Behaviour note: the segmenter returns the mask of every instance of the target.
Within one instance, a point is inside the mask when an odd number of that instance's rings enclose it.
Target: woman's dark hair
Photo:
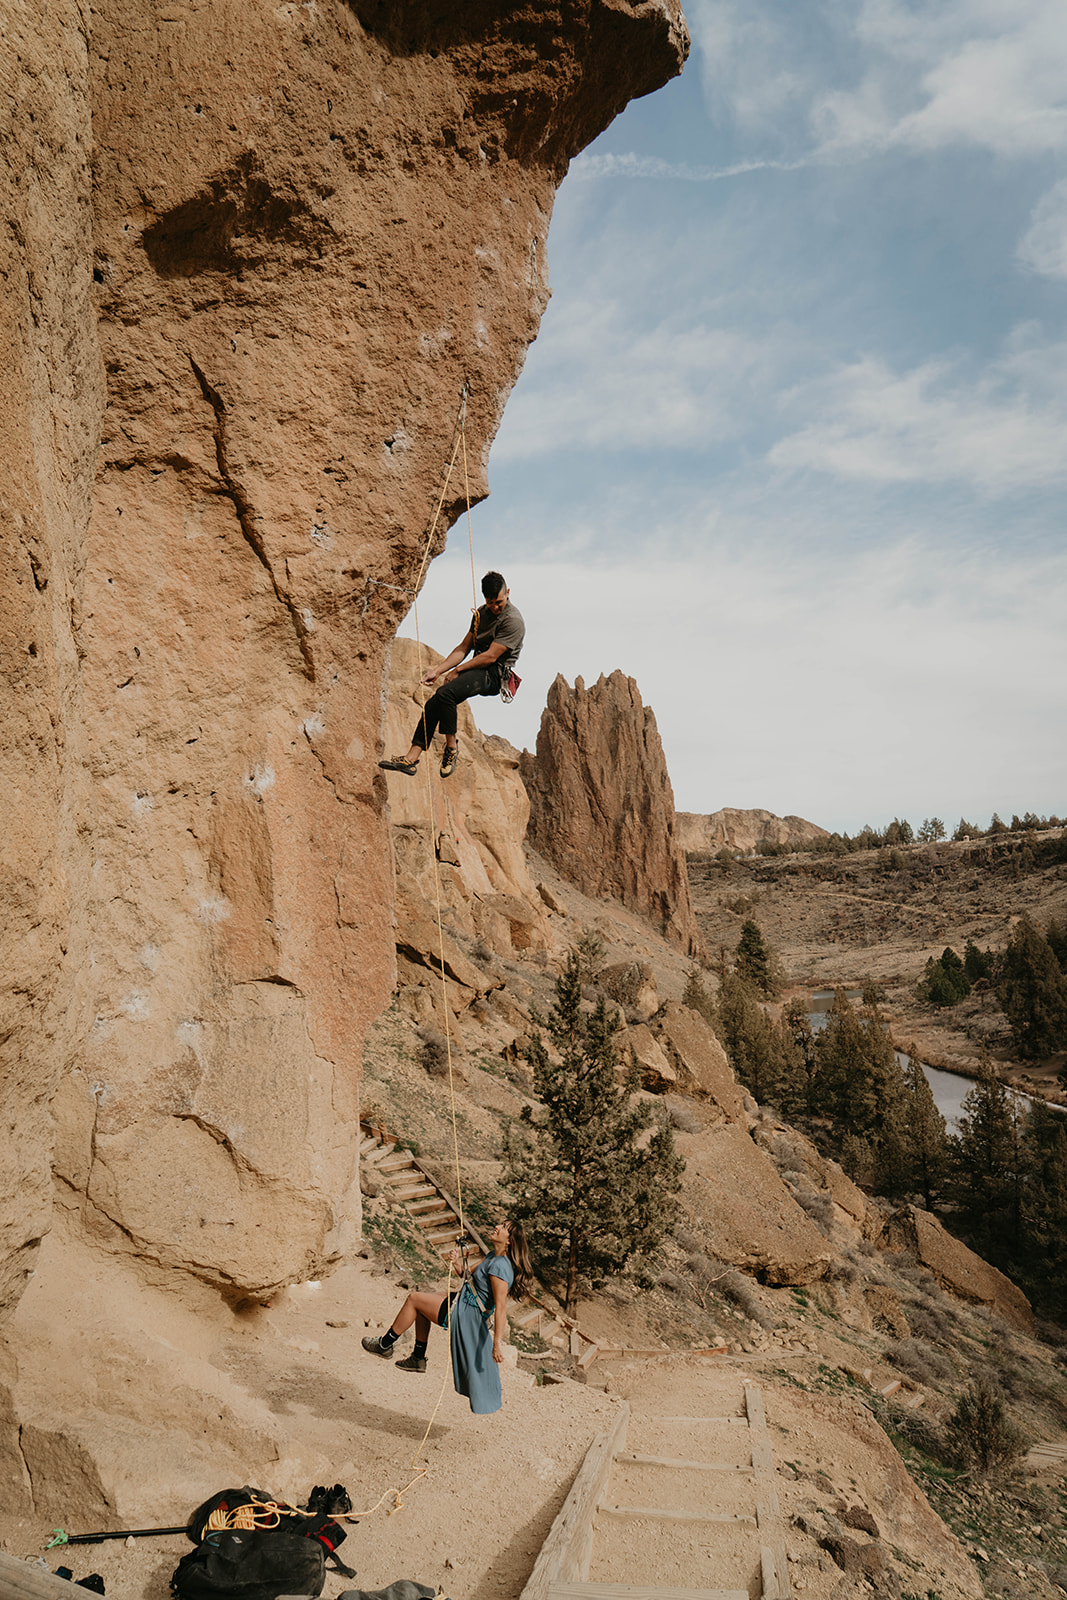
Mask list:
[[[527,1293],[534,1275],[525,1230],[521,1221],[511,1220],[510,1226],[507,1255],[515,1271],[515,1278],[510,1292],[515,1300],[521,1300]]]
[[[496,598],[506,586],[503,576],[495,571],[489,571],[484,576],[481,582],[482,593],[486,600],[491,600]]]

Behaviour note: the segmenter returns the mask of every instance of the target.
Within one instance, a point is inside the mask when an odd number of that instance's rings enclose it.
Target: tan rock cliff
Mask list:
[[[555,189],[569,161],[628,101],[678,72],[688,43],[676,0],[551,0],[532,17],[524,5],[319,0],[317,6],[198,0],[166,5],[59,0],[5,15],[2,177],[8,226],[0,244],[0,352],[9,381],[1,475],[4,830],[1,903],[3,1005],[0,1311],[17,1301],[50,1218],[53,1168],[75,1235],[164,1273],[191,1274],[234,1301],[329,1269],[356,1237],[360,1214],[354,1139],[363,1030],[386,1002],[394,981],[393,884],[380,753],[383,662],[398,619],[461,501],[460,463],[446,486],[462,389],[468,387],[465,445],[472,498],[485,496],[487,451],[547,299],[546,235]]]
[[[744,853],[751,853],[764,841],[796,848],[807,847],[817,839],[829,837],[828,831],[799,817],[792,815],[782,818],[766,810],[724,808],[707,815],[682,812],[677,813],[677,834],[682,848],[686,853],[713,852],[724,845]]]
[[[551,686],[533,754],[523,752],[521,771],[531,804],[528,838],[533,846],[565,877],[590,897],[610,895],[655,923],[668,938],[695,954],[702,947],[690,901],[684,854],[676,836],[673,794],[653,711],[643,705],[636,683],[617,670],[588,689],[579,677],[572,689],[560,675]]]
[[[519,772],[519,754],[502,737],[481,735],[474,720],[477,698],[459,709],[459,762],[453,775],[443,781],[438,774],[440,748],[430,751],[415,777],[389,773],[389,805],[397,879],[398,984],[402,1008],[422,1021],[441,1023],[440,944],[445,939],[449,1004],[458,1019],[474,1000],[497,984],[462,952],[457,936],[501,957],[547,949],[552,942],[547,908],[528,870],[522,844],[530,806]],[[428,691],[419,687],[419,678],[443,657],[428,647],[398,637],[391,650],[384,744],[388,750],[406,750]]]

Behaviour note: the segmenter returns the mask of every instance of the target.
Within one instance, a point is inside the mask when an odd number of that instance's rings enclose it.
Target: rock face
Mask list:
[[[834,1255],[827,1241],[792,1196],[769,1157],[753,1141],[746,1129],[735,1122],[722,1122],[696,1137],[679,1132],[675,1142],[687,1165],[684,1201],[691,1214],[699,1219],[707,1236],[715,1240],[715,1252],[722,1260],[757,1275],[768,1283],[801,1285],[823,1277]]]
[[[687,853],[713,852],[725,845],[743,853],[752,853],[764,841],[796,848],[806,847],[818,839],[829,837],[828,831],[797,816],[779,817],[763,809],[740,810],[731,808],[724,808],[707,815],[679,812],[677,816],[677,834],[682,849]]]
[[[6,18],[3,168],[9,229],[4,231],[0,348],[10,381],[0,488],[4,584],[3,1107],[6,1129],[0,1204],[0,1306],[16,1300],[49,1217],[52,1158],[78,1227],[103,1246],[193,1275],[234,1299],[321,1272],[344,1251],[359,1224],[355,1131],[362,1033],[393,987],[392,866],[378,758],[384,654],[423,569],[460,507],[461,472],[446,480],[464,384],[471,495],[485,496],[488,447],[547,300],[545,242],[555,189],[572,158],[624,105],[679,71],[688,42],[676,0],[549,0],[533,21],[525,5],[321,0],[315,7],[195,0],[162,6],[59,0]]]
[[[396,865],[398,981],[402,1006],[421,1021],[441,1025],[440,946],[445,938],[449,1002],[455,1019],[498,983],[463,952],[462,945],[503,957],[546,949],[551,942],[547,907],[527,869],[522,843],[529,812],[529,801],[519,775],[519,754],[503,738],[481,735],[472,715],[480,702],[475,698],[459,710],[459,761],[454,774],[444,781],[438,775],[440,744],[422,760],[417,777],[389,773],[389,808]],[[427,692],[419,689],[419,678],[443,658],[433,650],[398,637],[391,650],[385,741],[387,750],[406,750]],[[437,928],[438,896],[443,927]]]
[[[572,689],[560,675],[551,686],[538,735],[535,755],[523,752],[521,771],[530,799],[529,841],[559,872],[589,897],[610,895],[659,926],[665,936],[695,955],[703,948],[691,906],[684,854],[676,835],[673,794],[654,716],[643,704],[635,682],[617,670],[588,689],[579,677]]]
[[[1032,1309],[1026,1295],[1003,1274],[949,1234],[935,1217],[918,1207],[905,1206],[890,1219],[884,1230],[882,1243],[890,1249],[910,1249],[945,1289],[970,1302],[988,1306],[1027,1332],[1033,1325]]]

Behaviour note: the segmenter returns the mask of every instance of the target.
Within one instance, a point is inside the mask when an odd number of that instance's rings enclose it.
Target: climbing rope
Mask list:
[[[441,881],[437,847],[437,824],[429,759],[425,763],[429,837],[435,891],[439,970],[447,1063],[456,1196],[462,1239],[466,1233],[458,1140],[458,1127],[447,977],[445,963]],[[424,675],[424,657],[418,613],[418,596],[457,455],[461,450],[462,458],[473,599],[477,600],[465,431],[468,389],[465,383],[461,395],[455,441],[427,536],[414,588],[413,616],[416,636],[418,679],[420,686]],[[452,1374],[452,1338],[448,1330],[448,1359],[437,1400],[423,1434],[407,1467],[416,1473],[402,1489],[387,1489],[369,1511],[347,1514],[350,1519],[370,1516],[393,1494],[395,1502],[387,1515],[393,1515],[403,1507],[405,1494],[427,1476],[429,1468],[424,1465],[415,1470],[441,1405]],[[448,1263],[447,1301],[451,1312],[454,1271],[451,1254]],[[466,1247],[462,1245],[463,1263],[459,1292],[469,1276]],[[477,626],[478,608],[475,603],[472,612]]]

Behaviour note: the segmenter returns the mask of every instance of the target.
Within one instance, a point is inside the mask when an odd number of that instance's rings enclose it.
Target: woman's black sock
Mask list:
[[[425,1359],[427,1353],[428,1341],[421,1341],[416,1339],[414,1343],[412,1355],[416,1359]]]
[[[390,1350],[400,1336],[390,1328],[380,1336],[380,1344],[385,1348]]]

